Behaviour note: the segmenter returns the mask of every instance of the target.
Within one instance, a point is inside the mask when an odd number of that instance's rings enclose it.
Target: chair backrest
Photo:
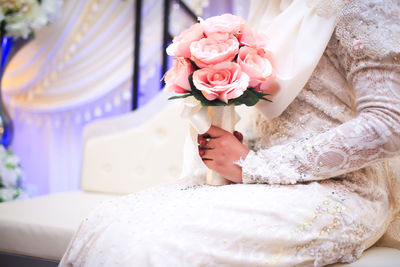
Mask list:
[[[152,101],[145,107],[127,115],[93,123],[85,129],[84,138],[84,146],[81,181],[82,190],[109,193],[125,194],[134,192],[165,182],[173,180],[178,178],[181,170],[184,138],[187,132],[187,122],[181,118],[179,113],[180,107],[179,101],[166,101],[168,94],[162,93],[156,99]]]

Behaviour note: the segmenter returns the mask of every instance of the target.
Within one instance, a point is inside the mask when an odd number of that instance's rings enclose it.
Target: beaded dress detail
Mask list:
[[[399,23],[400,5],[398,1],[359,0],[347,2],[328,46],[312,76],[300,94],[280,116],[268,122],[260,116],[247,116],[255,129],[246,129],[244,136],[252,136],[247,142],[253,149],[245,159],[237,162],[243,169],[243,184],[217,186],[180,182],[163,185],[105,202],[94,210],[81,224],[59,266],[191,266],[322,266],[337,262],[351,262],[360,257],[363,251],[378,241],[389,227],[398,214],[399,184],[389,159],[396,160],[400,152],[400,68]],[[392,245],[400,241],[391,235]]]

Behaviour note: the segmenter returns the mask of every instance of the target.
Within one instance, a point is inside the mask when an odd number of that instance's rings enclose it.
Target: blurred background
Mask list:
[[[10,115],[13,127],[11,144],[7,146],[19,160],[22,171],[23,183],[30,196],[35,196],[79,189],[82,152],[82,134],[85,126],[93,121],[130,112],[143,106],[163,89],[161,79],[170,64],[170,60],[165,53],[165,49],[173,37],[196,22],[198,15],[204,18],[229,12],[246,18],[249,4],[247,1],[232,0],[144,0],[140,1],[116,0],[69,0],[61,1],[62,5],[55,16],[45,26],[24,38],[2,38],[2,63],[4,70],[1,86],[4,108]],[[7,42],[13,42],[8,52]],[[7,60],[5,53],[9,53],[8,63],[3,62]]]

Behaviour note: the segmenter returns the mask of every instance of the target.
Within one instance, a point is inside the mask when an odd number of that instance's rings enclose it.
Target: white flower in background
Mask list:
[[[39,29],[46,25],[48,21],[48,19],[45,12],[44,11],[39,5],[33,5],[25,15],[25,19],[30,25],[32,29]]]
[[[18,188],[0,188],[0,202],[11,201],[11,200],[20,199],[24,199],[28,198],[28,196],[26,192]]]
[[[18,183],[19,175],[18,177],[17,173],[12,170],[7,168],[1,167],[0,170],[0,174],[2,177],[2,184],[7,188],[13,187],[17,187]]]
[[[17,190],[14,188],[0,188],[0,202],[8,201],[13,200],[15,195],[17,194]]]
[[[10,16],[6,16],[6,25],[5,29],[8,35],[21,37],[25,39],[28,38],[28,37],[31,32],[29,25],[24,19],[21,14],[17,13],[15,14]]]
[[[20,166],[20,162],[18,158],[11,151],[7,151],[1,144],[0,146],[0,202],[12,200],[17,199],[23,197],[21,196],[27,197],[26,191],[22,188],[21,184],[22,174],[22,170]]]
[[[13,152],[7,152],[8,155],[4,161],[7,166],[11,166],[12,167],[9,167],[15,169],[18,165],[19,167],[20,162],[18,158],[19,157],[17,157],[13,154],[11,153]]]
[[[61,0],[44,0],[40,1],[36,0],[0,0],[0,22],[5,22],[5,26],[4,28],[6,36],[28,38],[33,31],[41,28],[50,22],[52,22],[62,5],[63,1]]]
[[[1,166],[0,167],[0,175],[3,186],[8,187],[18,187],[18,182],[20,178],[22,173],[20,168],[19,165],[19,159],[15,156],[11,154],[6,158],[2,162]]]
[[[50,23],[54,21],[58,12],[61,8],[63,3],[61,0],[56,1],[54,0],[42,0],[42,5],[41,3],[42,8],[47,16]]]
[[[0,147],[0,161],[6,160],[5,159],[8,155],[7,151],[1,144]]]

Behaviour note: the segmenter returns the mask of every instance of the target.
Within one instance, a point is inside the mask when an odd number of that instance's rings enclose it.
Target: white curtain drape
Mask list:
[[[79,188],[79,181],[81,150],[81,136],[84,125],[97,118],[119,114],[130,110],[131,102],[131,81],[133,65],[133,34],[134,22],[132,1],[83,0],[79,1],[64,1],[62,12],[54,23],[36,34],[35,38],[19,51],[7,68],[3,82],[4,92],[14,122],[15,132],[11,149],[20,157],[25,174],[27,184],[33,195],[70,190]]]
[[[14,121],[15,133],[11,148],[20,158],[25,174],[25,179],[32,196],[55,192],[79,189],[82,146],[82,132],[85,125],[96,119],[116,115],[130,111],[133,66],[134,12],[135,2],[120,0],[67,0],[54,23],[38,32],[34,38],[18,52],[7,67],[3,81],[3,93]],[[143,0],[142,15],[142,33],[141,44],[139,106],[144,104],[160,91],[160,86],[162,51],[163,1],[153,0]],[[227,0],[221,0],[216,9],[212,1],[206,0],[184,1],[199,16],[205,7],[204,17],[233,11],[231,7],[244,6]],[[194,22],[177,3],[173,1],[170,10],[170,33],[175,36]]]

